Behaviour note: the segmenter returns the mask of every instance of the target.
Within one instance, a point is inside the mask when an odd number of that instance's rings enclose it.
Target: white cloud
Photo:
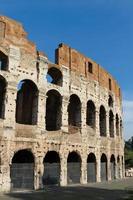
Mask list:
[[[133,137],[133,100],[125,100],[123,101],[123,105],[124,121],[124,138],[127,139],[129,139],[132,135]]]

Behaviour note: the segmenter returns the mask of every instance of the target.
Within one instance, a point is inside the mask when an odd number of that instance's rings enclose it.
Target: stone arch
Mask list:
[[[20,81],[18,85],[17,99],[16,102],[16,122],[22,124],[35,125],[37,124],[37,120],[38,104],[38,89],[35,83],[32,81],[28,79],[26,79],[21,81]]]
[[[47,76],[46,75],[47,82],[60,86],[62,86],[63,78],[62,73],[59,69],[55,67],[52,67],[48,69]]]
[[[108,101],[108,105],[109,107],[113,107],[113,99],[111,95],[109,95]]]
[[[86,116],[87,114],[86,119],[86,124],[92,128],[94,129],[96,124],[96,110],[95,105],[93,101],[89,100],[87,103],[87,109]]]
[[[119,136],[119,130],[120,132],[119,128],[120,124],[119,123],[119,117],[117,113],[116,115],[116,135]]]
[[[122,137],[123,125],[122,119],[120,117],[120,136]]]
[[[34,156],[30,150],[26,149],[22,149],[22,150],[17,151],[14,155],[12,159],[11,165],[10,168],[11,186],[14,189],[34,189]]]
[[[1,51],[0,52],[0,70],[7,71],[8,69],[8,65],[9,61],[8,60],[8,56],[4,53]]]
[[[2,76],[0,74],[0,118],[3,119],[4,119],[5,115],[5,102],[6,92],[7,84],[6,79]]]
[[[68,108],[68,122],[69,126],[72,126],[81,127],[81,103],[80,99],[77,95],[73,94],[70,96],[70,98]]]
[[[60,159],[59,154],[55,151],[48,151],[45,156],[44,158],[43,165],[44,163],[44,168],[43,183],[45,185],[49,185],[60,184]]]
[[[121,178],[121,171],[120,160],[120,156],[118,154],[117,159],[117,177],[120,178]]]
[[[100,106],[99,120],[100,132],[100,136],[106,136],[106,111],[104,107],[105,106]]]
[[[67,163],[67,180],[68,184],[75,183],[80,183],[81,171],[81,158],[79,154],[75,151],[73,151],[68,154]]]
[[[96,157],[94,153],[90,153],[87,158],[87,182],[96,182]]]
[[[114,115],[111,109],[109,112],[109,131],[110,137],[114,137]]]
[[[62,115],[61,111],[62,107],[62,97],[59,92],[58,92],[55,90],[49,90],[46,95],[47,95],[46,106],[46,130],[51,131],[53,131],[60,130],[62,122]]]
[[[101,161],[100,159],[101,165],[101,181],[106,181],[107,179],[107,156],[103,153],[101,156]]]
[[[116,164],[115,157],[112,153],[110,160],[110,163],[111,167],[110,165],[111,169],[111,180],[114,180],[116,178],[115,173],[116,175],[116,170],[115,172],[116,168]]]

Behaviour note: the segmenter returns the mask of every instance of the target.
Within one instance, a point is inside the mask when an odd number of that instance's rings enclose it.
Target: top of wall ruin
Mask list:
[[[92,79],[93,80],[98,81],[101,86],[106,88],[110,90],[110,91],[115,93],[115,95],[121,99],[121,95],[120,88],[115,79],[105,70],[98,64],[91,59],[78,52],[78,51],[72,48],[65,44],[63,44],[61,43],[55,52],[55,60],[56,64],[61,65],[67,66],[70,70],[75,72],[75,74],[85,76],[88,80]],[[91,63],[93,68],[93,72],[91,74],[88,70],[88,63]],[[109,88],[109,78],[111,81],[111,90]]]
[[[55,65],[59,67],[63,65],[69,68],[70,70],[75,72],[75,74],[84,76],[89,80],[96,80],[101,86],[106,88],[109,89],[109,78],[111,81],[111,92],[114,92],[117,97],[121,98],[120,88],[115,79],[98,64],[89,58],[80,53],[76,50],[64,44],[60,44],[58,48],[56,50]],[[5,49],[9,49],[9,46],[12,45],[19,47],[21,51],[21,55],[26,54],[30,54],[31,55],[31,59],[36,58],[42,56],[46,57],[46,55],[45,54],[41,52],[37,52],[36,45],[32,42],[27,39],[27,34],[24,29],[21,23],[20,23],[5,16],[0,16],[0,43],[2,48]],[[90,63],[91,63],[93,67],[93,73],[89,73],[87,67],[89,62]]]
[[[27,52],[32,54],[36,54],[36,48],[35,44],[27,39],[27,34],[24,29],[21,23],[17,22],[16,21],[9,18],[5,16],[0,16],[0,39],[1,45],[5,47],[11,45],[11,44],[21,48]]]

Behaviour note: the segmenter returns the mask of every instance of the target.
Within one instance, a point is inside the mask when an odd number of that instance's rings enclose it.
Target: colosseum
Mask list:
[[[122,133],[122,101],[120,88],[112,76],[107,72],[98,64],[89,58],[80,53],[76,50],[62,43],[58,47],[55,51],[55,63],[50,62],[47,56],[43,53],[37,50],[35,44],[27,39],[27,34],[20,23],[4,16],[0,16],[0,191],[9,191],[15,189],[39,189],[52,184],[63,186],[70,184],[85,184],[95,182],[108,181],[116,179],[120,179],[124,177],[124,145]]]

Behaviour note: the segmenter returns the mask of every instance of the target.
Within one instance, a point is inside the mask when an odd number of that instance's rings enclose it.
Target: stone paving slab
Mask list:
[[[133,178],[129,178],[131,179],[125,179],[117,181],[109,182],[102,183],[90,184],[83,186],[79,185],[75,186],[72,185],[67,187],[61,187],[51,186],[47,187],[42,191],[22,191],[14,192],[6,194],[0,194],[0,200],[50,200],[133,200]]]

